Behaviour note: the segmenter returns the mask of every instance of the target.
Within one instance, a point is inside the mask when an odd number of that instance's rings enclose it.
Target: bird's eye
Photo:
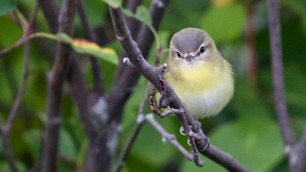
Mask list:
[[[201,46],[200,51],[202,53],[206,52],[205,51],[205,47],[203,46]]]
[[[178,51],[177,53],[177,57],[179,57],[180,59],[181,55]]]

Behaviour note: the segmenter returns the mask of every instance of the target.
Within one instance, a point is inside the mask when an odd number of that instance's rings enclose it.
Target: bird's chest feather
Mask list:
[[[223,73],[221,69],[210,64],[195,64],[193,65],[180,65],[173,68],[166,74],[166,77],[176,92],[183,92],[185,91],[197,93],[198,92],[203,92],[207,91],[211,89],[217,84],[218,84],[223,77]]]
[[[232,73],[230,65],[223,65],[201,64],[191,65],[187,66],[181,65],[182,66],[177,66],[171,69],[166,73],[166,77],[170,84],[172,86],[176,93],[188,107],[191,113],[194,118],[201,118],[207,116],[211,116],[219,112],[229,101],[233,94],[233,82]]]

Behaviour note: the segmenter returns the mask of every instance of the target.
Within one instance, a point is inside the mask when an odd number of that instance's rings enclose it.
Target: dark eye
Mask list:
[[[177,53],[177,57],[179,57],[180,59],[181,55],[178,51]]]
[[[202,53],[206,52],[205,51],[205,47],[203,46],[201,46],[200,51]]]

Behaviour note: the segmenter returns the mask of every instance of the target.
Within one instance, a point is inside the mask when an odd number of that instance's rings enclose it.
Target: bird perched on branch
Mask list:
[[[215,43],[208,33],[200,29],[194,28],[186,28],[174,34],[170,42],[170,48],[169,57],[167,61],[167,70],[165,74],[165,77],[173,88],[180,99],[185,103],[189,110],[192,117],[196,119],[213,116],[219,113],[228,103],[233,96],[234,88],[233,69],[227,60],[223,58],[223,57],[216,47]]]

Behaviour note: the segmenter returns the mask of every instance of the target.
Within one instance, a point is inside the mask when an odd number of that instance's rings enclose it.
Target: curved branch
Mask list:
[[[120,63],[118,72],[116,77],[116,81],[113,88],[108,96],[110,120],[116,119],[114,120],[120,121],[122,115],[121,110],[127,100],[132,92],[133,89],[137,82],[140,75],[135,69],[128,66]],[[141,27],[141,28],[137,37],[137,41],[136,42],[139,46],[140,51],[142,52],[144,57],[148,57],[147,56],[152,45],[154,40],[154,37],[150,30],[146,27]],[[158,30],[160,24],[164,13],[168,4],[169,0],[160,0],[158,1],[153,1],[150,7],[150,11],[152,20],[153,27]],[[122,94],[118,94],[119,91]],[[132,34],[133,30],[131,33]]]
[[[183,108],[187,114],[186,117],[188,118],[187,120],[194,130],[195,131],[199,128],[195,125],[195,121],[191,118],[187,109],[183,102],[182,103],[166,80],[163,85],[164,86],[160,85],[160,81],[159,77],[163,74],[159,68],[154,67],[147,62],[144,58],[141,52],[136,43],[133,39],[128,28],[124,17],[121,8],[115,9],[109,8],[112,20],[116,35],[121,44],[123,49],[130,60],[139,72],[151,82],[158,90],[166,89],[170,104],[169,103],[170,107],[180,109],[178,108]],[[227,162],[228,164],[234,160],[227,155],[227,154],[221,151],[218,151],[219,154],[212,160],[219,160],[219,158],[223,158],[220,160],[220,164],[226,168],[228,168]],[[231,170],[233,169],[237,171],[247,171],[247,169],[240,164],[236,163],[231,165]],[[212,151],[214,150],[218,150],[213,147],[211,150],[210,148],[206,151],[210,150]]]
[[[286,105],[285,92],[283,76],[282,50],[280,31],[281,32],[279,12],[279,5],[278,0],[268,0],[268,13],[269,21],[270,41],[270,45],[272,54],[271,59],[272,57],[273,78],[274,88],[274,97],[275,109],[277,114],[284,143],[287,148],[290,148],[295,143],[294,139],[291,128],[290,129],[287,107]]]

